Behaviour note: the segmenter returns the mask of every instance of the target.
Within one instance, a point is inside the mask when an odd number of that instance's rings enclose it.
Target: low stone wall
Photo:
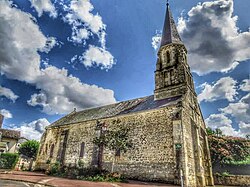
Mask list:
[[[214,182],[216,185],[220,185],[235,186],[246,187],[250,187],[250,175],[236,175],[224,176],[220,176],[216,175],[215,177],[214,175]]]

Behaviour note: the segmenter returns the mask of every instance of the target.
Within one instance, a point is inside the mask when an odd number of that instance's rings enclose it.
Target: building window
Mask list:
[[[48,152],[48,144],[46,144],[45,147],[45,153],[47,156]]]
[[[54,148],[54,144],[51,145],[50,154],[50,158],[54,157],[53,156]]]
[[[168,50],[167,52],[167,62],[169,65],[170,61],[170,54]]]
[[[165,86],[167,86],[171,85],[171,76],[169,71],[164,73],[165,82]]]
[[[115,153],[116,158],[117,157],[120,157],[121,155],[121,150],[119,149],[117,149]]]
[[[84,142],[81,143],[80,154],[80,158],[83,158],[84,154],[85,144]]]

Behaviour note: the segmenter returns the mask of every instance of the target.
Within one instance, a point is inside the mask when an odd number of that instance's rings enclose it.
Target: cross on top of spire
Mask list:
[[[169,0],[167,0],[167,7],[169,4]]]

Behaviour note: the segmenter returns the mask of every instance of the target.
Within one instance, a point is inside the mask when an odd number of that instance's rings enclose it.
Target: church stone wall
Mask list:
[[[175,163],[174,152],[172,123],[171,118],[172,118],[171,113],[175,109],[165,109],[145,112],[143,113],[136,113],[132,115],[128,115],[100,120],[101,122],[107,124],[109,129],[117,130],[123,126],[129,127],[129,139],[131,139],[134,147],[126,153],[122,153],[120,158],[114,163],[114,170],[124,174],[131,178],[135,178],[143,180],[161,180],[171,182],[174,180]],[[94,137],[96,137],[96,121],[91,121],[74,125],[70,130],[68,142],[68,146],[65,159],[67,164],[76,163],[79,159],[80,149],[80,145],[83,141],[86,145],[84,158],[80,160],[86,163],[87,166],[95,163],[97,152],[97,147],[92,142]],[[112,164],[114,157],[114,153],[106,149],[104,151],[104,168],[111,170]]]
[[[108,125],[108,129],[117,130],[121,127],[125,126],[129,128],[129,139],[132,140],[133,148],[129,150],[125,153],[121,153],[120,158],[115,161],[114,167],[114,171],[123,173],[128,177],[143,180],[158,180],[173,183],[174,181],[176,170],[176,165],[175,150],[173,140],[173,125],[172,118],[177,109],[175,106],[155,110],[147,111],[141,113],[137,113],[99,120],[100,122]],[[45,151],[46,148],[41,147],[40,153],[38,160],[38,165],[49,159],[51,162],[55,162],[57,153],[59,150],[60,143],[59,141],[60,133],[69,127],[69,131],[66,150],[65,163],[67,165],[72,165],[77,164],[80,160],[86,166],[95,165],[96,161],[98,148],[93,143],[93,138],[97,136],[96,126],[97,120],[79,123],[59,128],[47,129],[44,139],[43,145],[54,143],[55,144],[53,158],[49,158],[49,150]],[[103,160],[105,169],[111,170],[112,164],[114,157],[114,153],[106,149],[105,148]],[[83,158],[79,158],[81,145],[84,141],[85,146]]]
[[[36,167],[34,168],[39,169],[47,169],[50,163],[55,163],[57,160],[57,155],[56,155],[59,149],[59,137],[64,128],[55,128],[51,129],[47,129],[43,135],[41,139],[41,142],[37,157]]]
[[[196,96],[189,90],[184,98],[182,114],[182,121],[184,136],[183,135],[184,145],[184,160],[185,165],[184,166],[184,170],[186,178],[186,186],[191,187],[196,186],[200,187],[201,186],[212,186],[213,182],[209,152],[207,141],[205,126],[197,101]]]
[[[192,125],[191,121],[192,109],[191,110],[190,106],[186,106],[184,105],[185,108],[187,108],[187,110],[183,110],[182,116],[183,114],[182,121],[184,135],[183,137],[184,145],[183,150],[184,148],[184,155],[185,155],[183,159],[185,159],[185,163],[184,170],[186,178],[185,181],[189,181],[186,184],[186,186],[191,186],[189,187],[196,186],[196,174],[195,165],[197,161],[194,157],[194,145],[195,143],[192,137]]]

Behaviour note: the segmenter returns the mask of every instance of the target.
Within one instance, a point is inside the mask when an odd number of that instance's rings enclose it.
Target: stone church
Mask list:
[[[129,128],[128,138],[133,142],[133,149],[129,149],[126,153],[119,153],[114,165],[112,165],[115,153],[106,148],[102,149],[102,161],[104,169],[111,170],[111,166],[117,172],[121,173],[130,178],[134,179],[150,181],[161,181],[174,184],[180,184],[182,180],[185,187],[194,187],[213,186],[212,170],[205,123],[197,100],[197,96],[195,92],[193,80],[187,60],[187,50],[180,37],[170,10],[169,5],[167,5],[165,20],[162,35],[161,44],[159,49],[155,72],[155,89],[153,95],[100,107],[88,109],[77,112],[75,111],[56,121],[47,127],[41,139],[41,144],[36,163],[38,168],[47,168],[50,163],[60,162],[62,165],[69,166],[75,165],[81,160],[85,166],[96,166],[97,163],[96,156],[100,150],[93,142],[94,138],[100,135],[100,131],[107,129],[118,130],[122,127]],[[101,123],[101,129],[97,128]]]

